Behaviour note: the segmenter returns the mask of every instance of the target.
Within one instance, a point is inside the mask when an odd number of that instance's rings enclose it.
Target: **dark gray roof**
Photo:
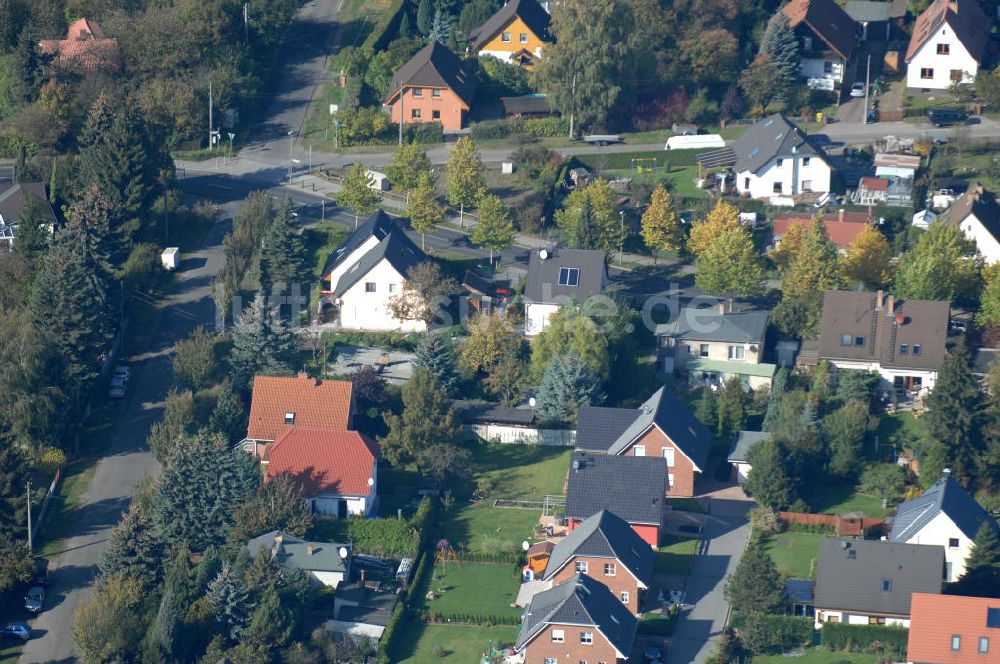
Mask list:
[[[637,629],[638,621],[633,615],[611,592],[606,586],[585,575],[578,574],[572,578],[547,590],[536,594],[526,608],[515,648],[520,651],[549,625],[559,625],[593,627],[602,634],[624,658],[630,655]]]
[[[19,225],[24,208],[31,198],[36,198],[43,203],[42,207],[45,217],[45,222],[52,223],[56,222],[56,217],[47,197],[45,185],[40,182],[25,182],[21,183],[8,183],[0,184],[0,215],[4,224],[11,226]]]
[[[530,251],[524,296],[529,303],[561,303],[563,299],[571,298],[579,302],[602,293],[606,278],[607,271],[604,251],[561,248]],[[560,268],[579,268],[579,280],[577,286],[559,285]],[[546,259],[540,258],[543,250],[546,254]]]
[[[697,418],[686,404],[665,387],[661,387],[639,407],[637,417],[619,437],[610,443],[607,452],[610,456],[623,453],[640,436],[654,426],[658,427],[694,465],[697,471],[704,471],[708,456],[714,437]]]
[[[307,571],[340,572],[346,574],[350,564],[350,545],[325,542],[309,542],[276,530],[247,541],[247,550],[253,558],[261,547],[273,550],[277,546],[276,537],[281,536],[281,543],[273,559],[276,564],[284,568],[301,569]],[[348,549],[347,559],[340,558],[341,547]],[[311,554],[308,547],[312,547]]]
[[[436,42],[431,42],[417,53],[394,74],[389,89],[388,100],[392,100],[398,93],[401,86],[420,86],[450,88],[467,106],[471,106],[475,90],[475,79],[468,74],[458,57],[446,47]]]
[[[740,431],[734,434],[732,447],[727,459],[731,463],[747,463],[751,449],[759,443],[763,442],[769,439],[771,434],[767,432],[755,431]]]
[[[946,473],[919,497],[900,504],[893,521],[889,537],[891,542],[908,542],[915,536],[940,513],[944,512],[969,539],[974,538],[982,523],[987,522],[997,528],[996,521],[947,473]]]
[[[980,348],[975,352],[972,369],[973,373],[977,375],[984,376],[989,372],[991,366],[1000,356],[1000,349],[992,348]]]
[[[884,22],[890,19],[892,7],[892,3],[887,1],[857,0],[846,0],[844,6],[844,10],[850,18],[859,23]]]
[[[337,607],[335,619],[339,621],[381,626],[386,626],[399,599],[398,595],[392,592],[374,590],[359,582],[353,582],[349,584],[341,584],[337,589]]]
[[[543,41],[550,41],[549,31],[550,15],[536,0],[511,0],[495,13],[484,23],[470,32],[469,40],[474,51],[476,51],[492,39],[515,17],[520,17],[525,24],[537,38]]]
[[[612,442],[618,439],[638,417],[641,412],[637,409],[585,406],[579,409],[576,442],[576,449],[587,451],[606,453]]]
[[[813,144],[806,134],[800,130],[780,113],[776,113],[755,123],[730,146],[737,158],[734,168],[735,173],[747,171],[756,173],[771,160],[778,157],[789,157],[794,154],[810,156],[814,155],[825,158],[825,153]]]
[[[700,309],[692,307],[684,307],[680,312],[676,319],[668,323],[657,325],[655,331],[656,336],[665,336],[683,340],[746,343],[763,343],[770,313],[766,311],[727,312],[721,313],[715,308]]]
[[[788,600],[793,603],[804,604],[813,604],[813,581],[810,579],[798,579],[790,578],[785,580],[785,595]]]
[[[533,408],[523,408],[507,407],[497,403],[482,401],[457,399],[452,401],[455,412],[463,423],[497,423],[521,425],[529,425],[535,421],[535,412]]]
[[[551,115],[554,111],[550,101],[546,95],[542,94],[528,94],[528,95],[500,97],[500,101],[506,115],[515,115],[519,114],[532,115]]]
[[[1000,207],[994,194],[988,191],[979,183],[970,187],[947,209],[938,216],[938,220],[948,225],[955,225],[959,226],[968,218],[973,215],[991,236],[1000,242]]]
[[[368,239],[373,236],[380,241],[392,232],[401,232],[395,221],[381,209],[371,215],[353,232],[349,236],[339,248],[329,254],[326,260],[320,276],[324,279],[345,259],[358,248]]]
[[[665,498],[667,488],[667,461],[661,457],[647,457],[590,455],[577,451],[572,458],[569,474],[565,513],[568,518],[584,520],[603,510],[611,511],[631,524],[661,524]]]
[[[584,557],[614,558],[638,579],[640,587],[648,587],[651,583],[655,555],[650,545],[646,542],[620,517],[610,512],[603,510],[585,520],[555,546],[550,556],[544,575],[544,580],[549,580],[575,556]]]
[[[838,609],[858,612],[905,616],[909,615],[911,594],[917,592],[937,594],[941,592],[944,569],[944,550],[942,546],[915,545],[863,540],[843,540],[825,537],[820,543],[815,589],[815,607],[825,609]],[[886,580],[889,588],[883,591]]]
[[[425,253],[418,248],[399,227],[385,236],[379,243],[366,253],[350,268],[341,276],[333,290],[336,296],[340,296],[348,290],[366,275],[384,259],[398,272],[404,277],[408,276],[410,269],[416,265],[429,260]]]

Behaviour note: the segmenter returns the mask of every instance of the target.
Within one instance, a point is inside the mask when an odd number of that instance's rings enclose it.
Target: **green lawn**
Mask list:
[[[448,563],[443,573],[440,563],[435,566],[433,578],[429,574],[427,583],[419,589],[413,607],[440,614],[473,614],[485,617],[497,616],[508,617],[520,617],[522,609],[511,607],[516,598],[519,585],[519,574],[513,565],[463,562],[459,564]],[[427,591],[433,592],[434,599],[427,599]]]
[[[667,539],[667,544],[659,548],[654,563],[654,572],[662,574],[686,575],[694,561],[699,539],[684,538],[671,534]]]
[[[850,512],[862,512],[869,517],[884,517],[887,513],[887,509],[882,506],[882,499],[878,497],[859,493],[854,486],[843,484],[812,485],[802,498],[811,506],[813,512],[827,514],[834,514]]]
[[[516,640],[519,629],[515,626],[497,626],[493,627],[434,625],[416,623],[400,624],[400,629],[389,650],[389,659],[396,664],[435,664],[441,662],[449,662],[453,664],[474,664],[479,661],[490,646],[511,646]],[[436,646],[441,648],[440,655],[436,654]]]
[[[801,656],[788,657],[781,655],[759,655],[752,658],[752,664],[833,664],[839,662],[848,662],[852,664],[875,664],[877,659],[876,655],[864,653],[834,652],[817,649],[806,649]]]
[[[318,274],[322,269],[329,254],[340,246],[349,233],[348,229],[341,225],[330,222],[321,222],[305,230],[303,236],[307,250],[312,257],[313,274]]]
[[[523,540],[533,540],[542,510],[526,509],[495,508],[484,505],[469,505],[459,510],[445,525],[445,535],[455,548],[464,548],[470,551],[482,553],[497,552],[513,552],[520,551]]]
[[[814,561],[818,558],[820,540],[828,535],[805,532],[785,532],[772,535],[763,539],[764,548],[770,555],[781,573],[794,578],[812,578]]]
[[[885,414],[880,417],[877,432],[880,446],[888,445],[894,442],[898,445],[909,447],[926,436],[926,427],[924,419],[915,417],[911,412],[900,412],[893,415]]]

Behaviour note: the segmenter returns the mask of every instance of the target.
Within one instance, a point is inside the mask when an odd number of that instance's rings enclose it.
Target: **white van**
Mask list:
[[[702,135],[681,135],[671,136],[667,141],[664,150],[685,149],[721,148],[725,147],[725,140],[718,134],[706,134]]]

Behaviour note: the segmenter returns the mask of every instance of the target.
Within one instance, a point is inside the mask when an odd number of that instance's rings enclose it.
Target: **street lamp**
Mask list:
[[[619,266],[622,267],[622,262],[623,248],[625,236],[624,229],[624,210],[620,210],[620,237]]]
[[[293,155],[294,135],[294,131],[289,130],[287,134],[289,138],[289,156],[288,179],[291,183],[292,173]]]

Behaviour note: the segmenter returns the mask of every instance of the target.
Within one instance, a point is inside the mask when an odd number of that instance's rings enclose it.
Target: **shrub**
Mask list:
[[[854,625],[842,623],[832,623],[828,622],[823,625],[821,632],[821,644],[831,650],[859,652],[885,648],[897,658],[902,659],[907,649],[908,629],[896,626],[872,625]]]
[[[389,660],[388,653],[395,636],[398,626],[406,611],[404,602],[398,602],[396,605],[379,642],[375,661],[379,664],[389,664]]]
[[[473,124],[470,128],[470,135],[473,140],[481,140],[500,139],[509,136],[511,132],[511,122],[504,120],[491,120]]]
[[[428,123],[418,123],[405,125],[404,130],[404,140],[421,144],[430,144],[443,142],[443,125],[439,122],[432,122]],[[398,132],[398,125],[396,125],[397,130]]]
[[[569,120],[559,117],[549,117],[547,118],[532,118],[523,120],[523,133],[531,136],[540,137],[551,137],[568,136],[569,128]]]
[[[394,350],[415,352],[424,335],[416,334],[407,335],[397,332],[378,332],[347,331],[336,333],[335,342],[342,344],[370,346],[385,350]]]
[[[416,531],[404,520],[393,518],[371,518],[367,519],[351,519],[348,530],[356,549],[360,552],[381,556],[400,557],[415,555],[418,538]]]
[[[42,453],[39,460],[42,469],[47,473],[53,473],[60,468],[66,463],[66,456],[64,452],[57,448],[46,448]]]
[[[765,507],[756,507],[750,510],[750,520],[753,532],[755,536],[762,537],[779,532],[781,530],[782,524],[775,511]]]
[[[161,250],[157,245],[149,243],[142,243],[134,246],[122,268],[124,281],[134,288],[140,290],[152,290],[162,270],[160,259]]]
[[[523,202],[517,206],[515,214],[515,222],[518,228],[521,232],[534,234],[541,230],[545,219],[545,210],[544,199],[536,198],[533,197]]]
[[[339,105],[339,110],[354,111],[360,107],[363,82],[361,76],[350,76],[347,81],[341,96],[341,101]]]
[[[735,613],[732,620],[732,626],[739,634],[742,642],[752,653],[777,652],[798,647],[811,642],[813,629],[813,619],[793,616]]]

